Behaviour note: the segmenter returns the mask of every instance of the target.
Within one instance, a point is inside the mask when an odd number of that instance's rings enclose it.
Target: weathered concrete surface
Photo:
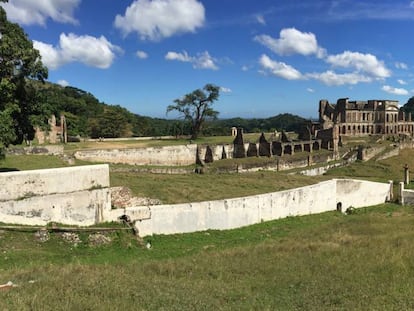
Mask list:
[[[103,221],[103,213],[111,209],[109,189],[89,190],[40,196],[35,196],[19,200],[13,200],[0,202],[0,221],[5,223],[31,225],[45,225],[50,222],[55,222],[70,225],[89,226]]]
[[[390,199],[392,189],[390,184],[381,183],[377,182],[370,182],[362,180],[341,179],[337,179],[336,193],[336,197],[337,203],[341,203],[343,212],[350,207],[358,208],[367,206],[380,204],[385,202]]]
[[[33,225],[44,225],[50,222],[57,222],[72,225],[90,225],[104,221],[103,214],[111,209],[111,202],[109,188],[109,166],[105,165],[98,165],[15,172],[0,173],[0,222]]]
[[[339,202],[342,212],[351,206],[356,208],[384,203],[389,196],[391,189],[390,185],[386,184],[356,180],[330,180],[313,185],[289,190],[266,194],[232,199],[183,204],[151,206],[149,218],[145,213],[146,218],[141,217],[134,219],[140,236],[155,234],[169,234],[202,231],[210,229],[216,229],[220,230],[236,228],[266,221],[292,216],[298,216],[336,210]],[[106,214],[109,222],[115,215]]]
[[[50,169],[9,172],[0,173],[0,201],[19,200],[28,197],[45,195],[50,194],[68,193],[85,190],[109,187],[109,168],[107,164],[95,165]]]
[[[177,166],[190,165],[196,163],[197,145],[195,144],[191,144],[189,145],[155,147],[141,148],[97,150],[90,150],[78,151],[74,154],[75,158],[86,161],[129,164],[134,165],[166,165]]]
[[[414,207],[414,190],[406,189],[405,188],[404,182],[400,182],[399,186],[400,196],[400,203],[403,205],[413,205]]]
[[[10,148],[6,149],[6,154],[19,155],[28,154],[57,155],[63,155],[64,153],[64,146],[62,145],[42,145],[40,146],[36,146],[20,148]]]

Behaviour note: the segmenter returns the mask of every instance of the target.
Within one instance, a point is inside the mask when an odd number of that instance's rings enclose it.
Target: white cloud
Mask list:
[[[255,37],[254,40],[260,43],[268,48],[278,55],[288,55],[299,54],[307,56],[308,55],[315,55],[319,58],[323,58],[326,54],[326,50],[318,45],[315,35],[313,33],[309,33],[301,32],[294,28],[288,28],[280,30],[280,39],[271,38],[273,37],[266,35],[260,35]]]
[[[331,55],[327,57],[326,61],[332,65],[338,67],[349,68],[353,68],[360,72],[364,72],[376,78],[388,78],[391,74],[382,61],[379,61],[374,55],[370,54],[364,54],[357,52],[346,51],[341,54]]]
[[[50,18],[56,22],[76,24],[79,22],[74,18],[73,13],[82,0],[36,0],[38,1],[30,0],[13,0],[1,5],[5,10],[9,19],[15,22],[26,25],[36,24],[45,25],[47,19]]]
[[[63,87],[69,86],[69,82],[65,80],[59,80],[58,79],[57,84],[62,86]]]
[[[63,33],[60,36],[59,44],[56,48],[52,45],[37,41],[33,41],[34,47],[39,50],[42,57],[42,62],[50,69],[55,69],[65,64],[72,62],[79,62],[89,66],[104,69],[110,67],[116,56],[116,53],[123,53],[122,49],[117,46],[112,44],[103,36],[98,38],[86,35],[78,36],[72,33],[67,35]]]
[[[198,54],[193,63],[193,67],[195,68],[202,69],[208,69],[217,70],[220,68],[215,64],[216,60],[213,57],[212,58],[206,50],[205,52]]]
[[[407,70],[408,68],[407,64],[406,64],[402,62],[397,62],[394,64],[397,69],[402,69]]]
[[[216,64],[216,59],[214,58],[206,51],[197,54],[197,56],[190,56],[185,50],[181,53],[173,52],[174,51],[169,51],[165,56],[166,61],[167,60],[176,61],[187,62],[191,63],[195,69],[205,69],[218,70],[219,68]]]
[[[136,53],[136,56],[140,59],[144,59],[148,58],[148,54],[146,52],[138,50]]]
[[[398,95],[408,95],[409,93],[406,89],[400,88],[396,88],[388,85],[384,85],[381,89],[386,92],[391,94]]]
[[[62,57],[60,52],[57,48],[53,47],[53,45],[34,40],[33,45],[35,49],[39,50],[40,54],[41,55],[43,64],[49,68],[50,69],[55,69],[61,66],[65,62]]]
[[[266,21],[263,15],[259,14],[258,14],[256,15],[255,16],[256,20],[259,24],[264,25],[266,25]]]
[[[197,28],[203,26],[205,19],[205,10],[203,4],[196,0],[134,0],[130,6],[126,10],[124,16],[117,15],[114,22],[115,27],[120,29],[126,35],[136,32],[141,39],[158,40],[172,36],[178,33],[195,32]]]
[[[193,57],[190,57],[186,51],[181,52],[183,53],[172,52],[174,51],[170,51],[165,55],[165,59],[170,60],[174,60],[184,62],[192,62]]]
[[[242,71],[248,71],[249,70],[249,66],[245,65],[244,64],[241,68]]]
[[[273,60],[266,55],[262,55],[259,61],[259,63],[263,69],[264,73],[269,73],[276,76],[289,80],[298,80],[303,78],[302,74],[297,70],[291,66],[286,64],[282,62],[278,62]]]
[[[311,88],[307,88],[307,91],[311,93],[314,93],[315,91],[315,90]]]
[[[361,82],[372,82],[372,77],[362,75],[356,72],[350,73],[339,74],[329,70],[322,73],[310,73],[305,76],[319,81],[329,86],[336,86],[350,84],[348,85],[353,85],[357,84]]]
[[[397,82],[401,85],[406,85],[407,83],[407,82],[401,79],[398,79]]]
[[[229,88],[225,87],[220,87],[220,91],[224,93],[230,93],[233,91]]]

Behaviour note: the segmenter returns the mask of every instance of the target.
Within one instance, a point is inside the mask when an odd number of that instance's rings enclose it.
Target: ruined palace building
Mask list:
[[[407,135],[412,136],[414,132],[414,123],[411,118],[411,113],[406,113],[399,108],[398,101],[394,100],[379,100],[357,101],[351,101],[347,98],[342,98],[337,100],[337,104],[331,104],[326,100],[319,101],[319,120],[321,129],[325,130],[336,127],[339,135],[352,136],[360,136],[373,134],[394,135]]]

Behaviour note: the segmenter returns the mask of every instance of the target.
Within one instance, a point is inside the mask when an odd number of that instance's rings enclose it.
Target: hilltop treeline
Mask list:
[[[100,137],[122,137],[180,135],[190,135],[191,128],[185,121],[147,117],[135,114],[118,105],[109,105],[99,101],[94,95],[78,88],[69,86],[64,87],[56,84],[48,83],[40,83],[32,81],[38,92],[38,99],[42,104],[44,113],[43,122],[46,127],[48,117],[54,114],[58,121],[61,114],[65,116],[69,135],[95,138]],[[281,130],[294,131],[299,129],[305,120],[301,117],[289,114],[282,114],[277,116],[264,119],[245,119],[241,118],[219,119],[206,123],[202,132],[203,135],[228,135],[232,126],[243,128],[245,132],[253,132]]]

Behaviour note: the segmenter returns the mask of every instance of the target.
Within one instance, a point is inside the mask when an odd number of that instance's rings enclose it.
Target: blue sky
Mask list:
[[[107,104],[120,105],[137,114],[155,117],[166,117],[166,107],[176,99],[210,82],[222,87],[220,99],[215,105],[221,118],[238,117],[268,117],[287,112],[306,117],[316,117],[320,98],[334,102],[343,96],[354,100],[381,99],[396,99],[403,105],[414,93],[412,30],[414,26],[414,1],[408,0],[353,0],[285,0],[96,0],[9,0],[8,4],[2,4],[11,20],[22,26],[41,53],[43,62],[49,67],[49,81],[72,86],[88,91]]]

